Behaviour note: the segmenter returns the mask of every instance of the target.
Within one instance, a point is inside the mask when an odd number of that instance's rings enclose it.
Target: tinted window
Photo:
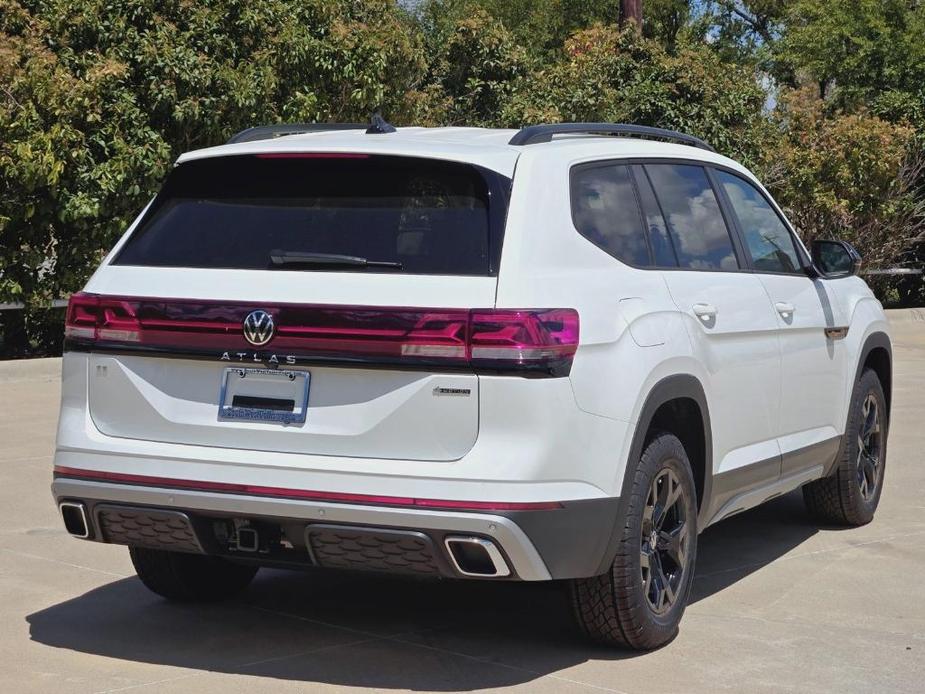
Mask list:
[[[641,266],[649,264],[649,252],[642,226],[642,220],[628,166],[604,165],[577,167],[572,173],[572,210],[574,224],[581,235],[617,259],[633,265]]]
[[[384,156],[258,155],[203,159],[181,164],[172,172],[145,219],[118,256],[115,264],[201,268],[316,270],[356,270],[426,274],[483,275],[491,274],[493,248],[499,245],[501,229],[492,228],[487,179],[479,170],[467,165],[423,159]],[[303,264],[288,262],[307,253],[362,257],[372,261],[401,264],[401,268]],[[271,263],[271,256],[288,258],[286,263]]]
[[[680,266],[695,269],[733,270],[738,266],[731,239],[716,198],[703,167],[683,165],[655,164],[646,167],[669,228]]]
[[[758,189],[743,179],[724,171],[717,171],[717,176],[730,201],[746,241],[747,250],[756,270],[790,273],[801,271],[801,266],[794,242],[786,226]]]
[[[636,165],[633,169],[645,221],[647,231],[655,265],[661,267],[678,267],[678,259],[663,216],[653,192],[647,175],[643,167]]]

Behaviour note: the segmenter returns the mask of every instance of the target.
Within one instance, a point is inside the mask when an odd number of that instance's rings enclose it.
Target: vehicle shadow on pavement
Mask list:
[[[528,584],[455,581],[425,582],[372,575],[317,571],[297,572],[262,570],[246,595],[232,602],[209,605],[170,604],[149,593],[136,578],[122,579],[27,616],[32,640],[49,646],[118,659],[204,671],[247,674],[289,680],[375,688],[447,691],[499,687],[525,683],[589,660],[616,660],[640,655],[588,644],[572,625],[568,592],[564,584]],[[701,536],[699,566],[691,601],[704,600],[797,547],[816,532],[797,495],[789,495],[713,527]]]

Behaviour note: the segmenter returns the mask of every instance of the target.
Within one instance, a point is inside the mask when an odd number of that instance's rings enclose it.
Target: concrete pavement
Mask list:
[[[74,541],[64,531],[48,494],[59,388],[57,360],[0,363],[0,692],[286,692],[499,690],[525,692],[859,692],[920,692],[925,690],[925,472],[921,451],[925,446],[925,311],[893,312],[895,359],[894,409],[885,489],[876,521],[857,530],[818,528],[808,520],[798,492],[712,527],[701,538],[697,578],[679,638],[658,652],[641,655],[587,645],[574,632],[562,586],[401,581],[366,575],[263,571],[242,600],[211,606],[174,606],[155,597],[134,578],[125,548]]]

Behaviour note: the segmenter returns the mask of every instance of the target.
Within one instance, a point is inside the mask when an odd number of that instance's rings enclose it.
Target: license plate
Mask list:
[[[289,424],[303,424],[306,420],[310,381],[310,372],[269,369],[239,368],[225,368],[219,402],[219,418],[225,420],[241,420]]]

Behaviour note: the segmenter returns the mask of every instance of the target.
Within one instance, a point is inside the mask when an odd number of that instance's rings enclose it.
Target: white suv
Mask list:
[[[376,116],[371,126],[279,126],[247,130],[222,146],[183,155],[158,193],[69,306],[53,493],[71,535],[128,546],[139,577],[151,590],[172,599],[218,599],[244,589],[260,566],[366,569],[430,577],[536,581],[569,579],[579,625],[596,639],[635,648],[654,648],[674,637],[692,584],[698,533],[711,524],[801,486],[810,511],[824,521],[857,526],[872,519],[883,483],[891,384],[891,347],[882,307],[856,273],[860,260],[848,244],[825,240],[807,253],[780,210],[751,173],[695,138],[670,131],[614,124],[559,124],[514,130],[394,128]]]

